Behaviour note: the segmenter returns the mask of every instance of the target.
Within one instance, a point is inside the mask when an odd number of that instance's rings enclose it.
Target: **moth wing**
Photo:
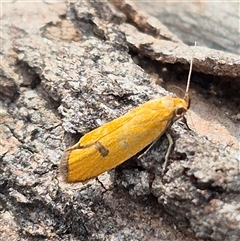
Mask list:
[[[145,103],[122,116],[107,123],[93,130],[86,134],[81,138],[79,142],[80,146],[84,146],[99,141],[107,135],[113,134],[115,136],[119,129],[121,130],[124,126],[124,129],[127,128],[130,123],[136,126],[137,130],[139,130],[137,126],[142,125],[141,129],[148,128],[149,125],[148,122],[154,125],[154,123],[158,123],[160,126],[162,121],[168,121],[172,117],[172,113],[173,103],[172,98],[166,97],[157,99],[151,100]],[[161,128],[161,126],[158,127]]]

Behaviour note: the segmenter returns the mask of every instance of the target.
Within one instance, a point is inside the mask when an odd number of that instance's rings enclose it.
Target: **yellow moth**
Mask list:
[[[189,107],[190,103],[190,99],[188,93],[192,68],[192,60],[191,58],[190,68],[185,95],[184,98],[178,98],[167,96],[160,98],[151,100],[143,104],[122,116],[107,123],[91,131],[80,138],[79,142],[66,150],[61,158],[60,171],[63,177],[66,182],[82,182],[92,178],[96,177],[102,173],[116,167],[130,158],[152,143],[155,143],[163,134],[167,135],[169,142],[169,147],[165,158],[165,162],[163,166],[163,172],[164,172],[169,154],[173,143],[171,137],[167,132],[167,131],[175,121],[184,115]]]

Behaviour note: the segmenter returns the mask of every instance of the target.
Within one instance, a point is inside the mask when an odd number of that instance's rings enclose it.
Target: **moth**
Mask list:
[[[169,146],[165,157],[165,161],[161,172],[164,173],[167,165],[167,161],[173,144],[173,140],[168,132],[168,130],[176,120],[184,116],[190,106],[189,87],[193,61],[193,57],[190,63],[190,67],[185,94],[184,98],[180,98],[167,96],[151,100],[145,103],[123,115],[93,130],[86,134],[74,145],[66,150],[63,154],[60,165],[60,171],[65,181],[70,183],[75,182],[82,182],[98,176],[102,173],[111,169],[119,165],[138,153],[146,147],[150,145],[149,150],[156,141],[165,133],[169,141]]]

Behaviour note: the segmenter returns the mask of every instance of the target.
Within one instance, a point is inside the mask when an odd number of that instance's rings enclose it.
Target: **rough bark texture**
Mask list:
[[[185,43],[191,45],[197,40],[200,44],[215,49],[222,50],[240,55],[239,30],[239,9],[240,5],[239,1],[227,1],[223,2],[213,1],[172,1],[165,0],[161,1],[149,1],[136,1],[135,4],[141,9],[142,9],[150,15],[156,17]]]
[[[172,78],[188,69],[193,48],[187,46],[158,21],[141,14],[133,7],[120,1],[105,4],[101,1],[82,1],[78,3],[64,4],[28,3],[20,2],[3,4],[3,43],[0,88],[1,97],[0,150],[0,240],[7,240],[194,240],[198,238],[216,240],[240,240],[240,189],[239,150],[214,143],[189,130],[178,122],[172,127],[172,134],[175,144],[169,162],[167,173],[161,178],[161,166],[168,144],[165,136],[144,156],[138,160],[135,158],[116,169],[99,177],[107,191],[95,179],[85,184],[67,184],[62,182],[58,172],[59,161],[64,149],[77,141],[80,136],[104,122],[117,117],[149,99],[171,94],[152,82],[153,77],[147,74],[149,68],[161,70],[170,69],[163,79]],[[231,84],[228,89],[238,102],[237,93],[234,87],[239,86],[240,67],[239,56],[201,47],[195,47],[193,72],[216,78],[223,84],[226,77]],[[171,75],[171,68],[178,70]]]

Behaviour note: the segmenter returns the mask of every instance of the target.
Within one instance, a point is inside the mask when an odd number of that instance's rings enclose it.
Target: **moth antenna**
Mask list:
[[[190,63],[190,67],[188,76],[186,89],[185,94],[186,96],[188,94],[190,83],[191,75],[192,73],[193,59],[195,52],[195,48],[194,49],[191,59]],[[196,46],[197,42],[195,40],[195,44],[194,47],[197,47]]]

